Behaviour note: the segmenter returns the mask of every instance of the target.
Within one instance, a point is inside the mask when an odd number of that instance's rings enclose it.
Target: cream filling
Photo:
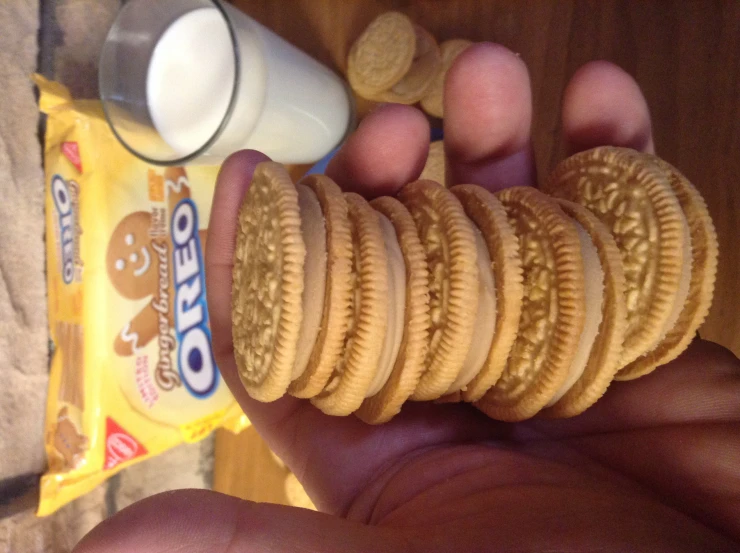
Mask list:
[[[673,305],[671,313],[663,327],[660,338],[653,344],[646,354],[658,347],[670,330],[672,330],[685,306],[688,296],[690,287],[692,266],[693,262],[690,230],[685,217],[682,217],[682,222],[686,239],[682,243],[683,260],[677,296]]]
[[[476,376],[483,366],[489,354],[495,328],[496,312],[496,295],[492,264],[487,246],[479,229],[475,226],[474,230],[477,252],[477,261],[479,273],[479,298],[473,337],[470,348],[466,356],[462,369],[446,393],[453,393],[465,388],[470,381]]]
[[[378,213],[388,259],[388,304],[387,325],[380,358],[376,372],[365,397],[372,397],[381,390],[388,380],[395,364],[402,340],[404,327],[406,292],[406,285],[405,264],[394,227],[388,218]]]
[[[301,323],[297,345],[297,351],[292,373],[292,380],[298,379],[305,370],[319,333],[323,311],[327,266],[327,246],[325,222],[320,203],[315,193],[308,187],[304,185],[296,185],[301,219],[301,232],[306,248],[306,254],[304,266],[304,288],[302,296],[303,319]]]
[[[605,278],[603,269],[601,265],[597,249],[587,232],[578,222],[574,221],[578,232],[584,268],[585,319],[583,331],[580,336],[575,356],[570,366],[568,375],[565,381],[547,405],[548,407],[553,405],[566,394],[583,374],[591,354],[603,316],[603,310]]]

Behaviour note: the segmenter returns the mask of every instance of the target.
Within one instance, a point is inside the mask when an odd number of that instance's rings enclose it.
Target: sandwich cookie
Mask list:
[[[431,142],[427,159],[421,174],[418,180],[432,180],[446,187],[446,163],[444,147],[444,143],[441,139],[437,141]]]
[[[391,348],[397,350],[395,343],[398,332],[387,333],[388,317],[389,267],[381,219],[363,197],[353,193],[344,193],[347,204],[353,249],[351,306],[351,315],[341,354],[324,389],[310,401],[328,415],[345,416],[356,411],[370,392],[371,386],[383,387],[376,378],[384,351],[386,335],[390,334],[394,342]],[[405,287],[401,287],[400,293],[405,292]]]
[[[308,398],[315,396],[323,389],[343,351],[345,337],[351,316],[352,286],[352,261],[353,251],[347,203],[339,187],[328,177],[321,175],[310,175],[302,179],[297,187],[301,212],[301,228],[307,250],[304,274],[305,278],[303,298],[304,321],[301,328],[297,358],[288,392],[295,397]]]
[[[616,147],[600,147],[577,154],[561,162],[546,181],[544,189],[551,194],[577,203],[589,209],[610,229],[620,250],[625,276],[625,290],[627,310],[627,328],[621,362],[624,366],[652,351],[675,325],[687,298],[691,273],[691,239],[685,217],[665,173],[653,163],[648,163],[637,151]]]
[[[616,376],[616,380],[629,380],[648,373],[658,366],[673,360],[686,349],[709,312],[713,295],[717,268],[718,252],[718,243],[715,229],[703,198],[695,187],[675,167],[655,156],[647,154],[641,154],[642,159],[653,163],[664,172],[672,189],[676,196],[686,218],[690,235],[691,251],[691,273],[687,297],[677,321],[659,344],[654,349],[623,368]]]
[[[372,395],[364,400],[356,415],[362,420],[372,425],[388,421],[399,412],[403,404],[415,390],[423,371],[428,347],[428,335],[430,323],[429,306],[429,278],[424,251],[411,215],[399,201],[389,197],[382,197],[372,201],[371,205],[380,215],[389,263],[388,326],[381,363],[375,378],[376,383],[368,393]],[[374,394],[377,385],[384,381],[381,388]]]
[[[410,69],[399,82],[389,89],[378,94],[374,99],[384,102],[406,104],[410,105],[418,102],[426,94],[439,71],[441,64],[441,55],[435,39],[430,33],[418,25],[414,25],[416,41],[414,56]]]
[[[387,12],[374,19],[351,48],[348,59],[347,76],[351,87],[362,97],[378,101],[412,104],[420,100],[426,92],[433,80],[441,63],[439,48],[433,36],[420,26],[413,24],[406,15],[396,12]]]
[[[416,46],[416,36],[414,25],[406,15],[393,11],[382,14],[372,21],[351,47],[348,58],[347,71],[348,80],[353,90],[363,97],[373,97],[397,84],[408,72],[413,62]]]
[[[551,417],[570,417],[580,414],[598,400],[604,393],[619,369],[623,341],[626,328],[626,306],[624,294],[625,279],[619,250],[608,228],[584,207],[565,200],[557,200],[562,210],[575,221],[578,229],[584,266],[584,287],[586,311],[584,329],[580,337],[576,355],[570,366],[567,379],[550,400],[542,414]]]
[[[463,39],[452,39],[442,42],[439,46],[441,61],[440,67],[426,94],[421,100],[421,106],[424,111],[430,115],[435,117],[442,118],[444,114],[443,98],[445,77],[448,71],[458,56],[473,44],[471,41]]]
[[[431,323],[429,335],[429,349],[424,363],[425,370],[411,399],[419,401],[436,399],[447,393],[462,371],[472,342],[478,307],[480,280],[476,234],[459,201],[449,190],[437,183],[425,180],[412,183],[403,188],[398,197],[410,212],[416,226],[424,251],[429,274],[429,303]]]
[[[491,258],[486,243],[479,228],[473,224],[473,228],[476,250],[476,259],[478,270],[478,303],[474,322],[472,340],[460,371],[446,392],[438,402],[443,403],[459,402],[462,398],[462,391],[484,366],[492,343],[496,318],[496,285],[493,274]]]
[[[468,374],[451,387],[461,389],[463,400],[470,402],[479,400],[498,379],[503,371],[517,333],[521,312],[523,293],[522,270],[518,239],[508,221],[504,207],[490,192],[477,185],[459,185],[450,189],[461,203],[466,214],[475,225],[477,234],[485,245],[485,252],[478,258],[486,258],[487,266],[479,265],[481,280],[477,321],[467,367],[473,373],[472,377]],[[492,273],[490,289],[482,284],[487,281],[486,272]]]
[[[542,409],[566,381],[572,363],[576,356],[585,321],[584,266],[582,257],[581,240],[577,226],[560,208],[554,200],[530,187],[515,187],[500,191],[496,195],[503,205],[519,242],[523,273],[523,300],[518,332],[503,373],[494,386],[475,405],[492,418],[507,421],[517,421],[530,418]]]
[[[257,165],[251,184],[239,212],[233,276],[232,301],[232,329],[235,358],[240,379],[251,397],[264,402],[274,401],[284,395],[293,375],[303,317],[304,264],[307,250],[302,235],[298,194],[285,168],[278,163],[264,162]]]

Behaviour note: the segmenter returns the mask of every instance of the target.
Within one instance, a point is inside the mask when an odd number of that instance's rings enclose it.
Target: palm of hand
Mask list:
[[[729,551],[740,537],[740,378],[737,360],[721,348],[698,341],[677,361],[636,382],[614,383],[604,398],[582,416],[562,421],[535,420],[513,425],[492,421],[465,405],[410,404],[389,424],[370,428],[353,417],[338,419],[325,416],[307,403],[288,398],[262,405],[248,398],[236,375],[230,336],[231,264],[237,209],[261,154],[245,151],[231,157],[222,168],[216,193],[207,250],[209,306],[216,353],[222,373],[257,429],[300,479],[324,514],[276,506],[258,505],[208,492],[186,491],[157,496],[133,506],[100,526],[80,546],[79,552],[118,552],[357,551],[595,551]],[[456,182],[475,182],[494,189],[509,185],[535,184],[529,133],[531,104],[527,73],[522,63],[504,48],[482,44],[463,54],[447,78],[445,130],[451,177]],[[419,112],[400,106],[386,106],[370,114],[327,170],[342,187],[371,196],[391,193],[420,174],[428,144],[428,126]],[[651,151],[650,121],[645,103],[636,84],[616,67],[596,63],[577,73],[565,94],[563,116],[565,139],[573,149],[612,143]]]

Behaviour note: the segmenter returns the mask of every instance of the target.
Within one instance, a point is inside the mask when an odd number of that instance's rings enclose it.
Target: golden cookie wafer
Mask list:
[[[388,89],[374,95],[371,99],[384,102],[407,104],[415,104],[426,94],[441,66],[441,58],[439,48],[433,36],[427,31],[418,25],[414,25],[414,29],[416,40],[413,60],[410,68],[403,78]]]
[[[488,248],[494,275],[496,300],[495,304],[496,318],[494,327],[489,330],[494,334],[484,366],[462,391],[462,397],[465,401],[472,402],[481,398],[502,374],[517,333],[521,312],[523,294],[522,269],[518,241],[513,229],[509,223],[504,207],[491,193],[479,186],[473,185],[458,185],[451,189],[462,204],[466,214],[480,230]]]
[[[691,239],[692,263],[688,297],[676,323],[656,348],[623,368],[616,376],[616,380],[628,380],[649,373],[656,367],[674,359],[684,351],[707,316],[712,300],[717,269],[718,245],[715,229],[703,198],[689,180],[670,164],[652,155],[642,154],[643,158],[651,161],[659,166],[666,174],[670,184],[686,217]]]
[[[432,180],[446,187],[446,161],[445,157],[444,144],[442,140],[431,142],[426,163],[418,180]]]
[[[682,273],[690,272],[690,263],[685,264],[690,238],[685,218],[677,199],[664,172],[653,164],[646,162],[635,150],[613,147],[600,147],[573,155],[559,164],[544,184],[546,191],[556,196],[573,201],[590,209],[611,231],[620,250],[626,279],[627,329],[622,357],[622,366],[628,364],[653,349],[673,325],[685,300],[685,293],[681,294]]]
[[[353,251],[347,203],[339,187],[330,178],[323,175],[310,175],[302,179],[300,183],[309,187],[315,193],[320,204],[326,231],[326,280],[320,329],[306,368],[301,375],[290,384],[289,393],[298,398],[310,398],[322,391],[343,351],[346,333],[351,319],[352,277],[352,261]]]
[[[412,215],[425,252],[430,281],[430,318],[429,349],[425,363],[425,370],[413,395],[413,400],[434,400],[445,394],[463,368],[473,337],[473,328],[476,318],[479,288],[479,278],[475,232],[459,201],[451,192],[438,183],[424,180],[411,183],[401,190],[399,198]]]
[[[406,15],[393,11],[382,14],[373,20],[352,46],[348,57],[347,76],[351,86],[360,96],[371,98],[393,87],[410,71],[415,55],[417,38],[414,25]]]
[[[354,252],[353,256],[352,285],[353,292],[351,301],[352,311],[349,327],[345,336],[342,354],[336,364],[325,388],[310,401],[326,414],[341,416],[349,415],[359,408],[366,396],[378,368],[386,332],[388,304],[387,300],[389,271],[388,262],[379,216],[361,196],[353,193],[344,193],[348,208],[351,234]]]
[[[471,41],[464,39],[453,39],[442,42],[439,47],[441,58],[441,65],[439,70],[425,95],[421,100],[421,108],[430,115],[435,117],[442,118],[444,110],[443,105],[443,97],[445,77],[448,71],[458,56],[470,46],[473,45]]]
[[[295,359],[302,316],[303,270],[306,250],[301,233],[297,191],[284,167],[274,162],[263,162],[258,165],[239,213],[232,290],[232,326],[234,354],[240,378],[251,397],[261,401],[272,401],[284,396],[290,382]]]
[[[524,282],[523,301],[518,333],[503,373],[494,386],[475,405],[485,413],[495,419],[510,421],[524,420],[533,416],[544,406],[565,381],[576,353],[585,318],[584,270],[579,235],[575,223],[563,212],[555,201],[531,187],[515,187],[500,191],[496,195],[505,208],[510,222],[519,240]]]
[[[599,328],[586,358],[572,361],[571,371],[577,371],[550,402],[550,406],[543,411],[544,415],[551,417],[570,417],[582,413],[603,395],[620,366],[620,360],[626,325],[626,306],[624,294],[625,279],[619,250],[608,228],[584,207],[565,200],[558,200],[559,206],[583,228],[597,251],[599,268],[589,266],[593,261],[584,255],[586,306],[587,312],[586,325],[595,324]],[[590,321],[588,310],[597,309],[600,317]],[[593,272],[599,273],[595,279]],[[601,290],[593,290],[596,285]],[[584,328],[583,337],[588,331]],[[599,291],[598,297],[592,297]]]
[[[366,399],[356,414],[362,420],[371,424],[377,424],[388,421],[399,412],[403,404],[415,390],[424,369],[424,363],[428,348],[428,335],[430,323],[429,306],[429,276],[426,261],[425,253],[412,218],[408,211],[399,201],[389,197],[381,197],[371,202],[372,207],[390,220],[394,228],[403,257],[406,289],[405,294],[404,326],[403,338],[390,377],[380,392]]]

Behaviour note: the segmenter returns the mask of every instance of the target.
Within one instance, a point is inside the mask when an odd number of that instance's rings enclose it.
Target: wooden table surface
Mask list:
[[[617,63],[635,77],[645,93],[652,115],[657,154],[677,166],[702,191],[717,228],[720,245],[720,261],[714,304],[700,335],[740,353],[740,295],[736,293],[740,272],[740,257],[736,240],[740,232],[740,2],[678,0],[657,2],[614,0],[589,1],[438,0],[233,0],[233,4],[317,59],[343,74],[350,44],[376,15],[394,8],[407,14],[441,40],[456,38],[497,42],[519,53],[530,69],[534,103],[533,138],[539,175],[545,175],[563,156],[559,109],[565,85],[576,70],[589,60],[604,59]],[[220,434],[216,454],[216,489],[254,500],[284,502],[284,496],[271,479],[254,476],[274,474],[273,462],[253,431],[237,437]],[[365,102],[359,102],[361,114],[370,106]]]

